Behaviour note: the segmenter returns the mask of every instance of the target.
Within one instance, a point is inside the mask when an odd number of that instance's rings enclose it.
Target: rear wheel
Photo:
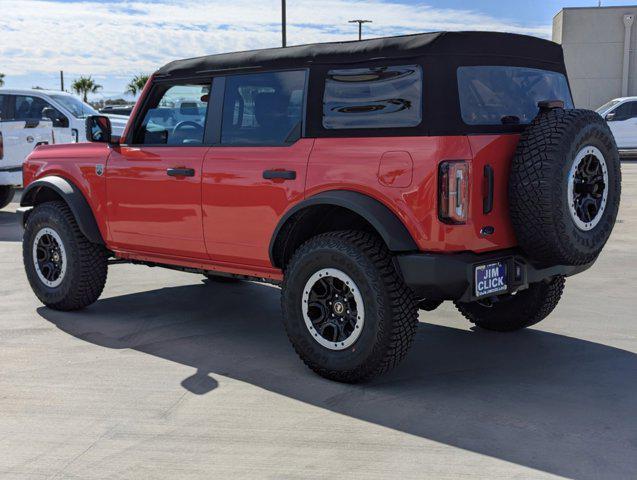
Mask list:
[[[389,251],[379,239],[367,233],[352,231],[325,233],[309,240],[297,250],[286,270],[282,290],[282,304],[284,324],[288,335],[299,356],[315,372],[328,379],[344,382],[363,381],[390,370],[404,358],[416,332],[417,312],[415,299],[394,268]]]
[[[0,209],[4,208],[12,201],[15,191],[15,189],[11,186],[4,185],[0,187]]]
[[[564,289],[565,281],[564,276],[557,276],[549,280],[532,284],[525,290],[520,291],[515,294],[489,298],[484,300],[468,303],[454,302],[457,308],[463,316],[480,328],[502,332],[513,331],[528,327],[538,323],[548,316],[558,304]]]
[[[28,217],[23,238],[23,259],[28,280],[35,294],[47,306],[56,310],[68,311],[81,309],[95,302],[101,294],[105,285],[107,274],[107,250],[101,245],[91,243],[81,232],[72,213],[66,203],[58,201],[38,205]]]

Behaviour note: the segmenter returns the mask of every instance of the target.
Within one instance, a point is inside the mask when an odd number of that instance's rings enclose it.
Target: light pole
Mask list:
[[[286,47],[286,0],[281,0],[282,23],[282,47]]]
[[[355,20],[351,20],[347,23],[358,23],[358,41],[362,40],[362,24],[365,23],[372,23],[372,20],[356,19]]]

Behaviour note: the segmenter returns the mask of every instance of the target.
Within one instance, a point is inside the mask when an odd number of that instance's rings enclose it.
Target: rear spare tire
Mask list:
[[[509,186],[509,200],[512,223],[519,245],[534,262],[541,265],[582,265],[594,261],[608,239],[613,228],[619,207],[621,180],[619,156],[613,136],[604,120],[597,113],[587,110],[556,109],[542,111],[522,134],[512,165]]]

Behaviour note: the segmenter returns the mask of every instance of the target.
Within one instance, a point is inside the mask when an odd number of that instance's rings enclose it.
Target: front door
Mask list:
[[[15,95],[15,119],[18,120],[37,123],[42,120],[52,121],[53,129],[53,140],[56,144],[65,143],[72,143],[76,141],[69,126],[69,118],[45,99],[38,96],[24,95]]]
[[[637,101],[628,101],[618,106],[613,112],[614,116],[608,123],[609,126],[615,138],[617,144],[619,148],[637,148]]]
[[[268,268],[270,264],[268,250],[270,240],[280,218],[290,205],[303,199],[307,164],[314,139],[301,138],[307,72],[301,70],[227,76],[224,80],[223,109],[219,142],[206,153],[203,165],[203,188],[202,193],[204,232],[207,250],[211,259],[217,262]]]
[[[165,255],[170,257],[207,258],[202,228],[201,193],[202,163],[208,147],[204,139],[205,125],[209,94],[209,83],[157,84],[150,93],[145,111],[140,112],[141,124],[134,127],[130,144],[114,147],[106,168],[107,184],[107,213],[109,220],[109,238],[114,248],[125,250]]]

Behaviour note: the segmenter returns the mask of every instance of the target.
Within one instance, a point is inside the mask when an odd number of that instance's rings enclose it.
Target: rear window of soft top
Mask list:
[[[566,76],[558,72],[524,67],[500,66],[465,66],[458,68],[457,73],[461,113],[464,123],[470,125],[496,125],[529,124],[539,111],[538,102],[545,100],[562,100],[566,109],[574,108]]]

